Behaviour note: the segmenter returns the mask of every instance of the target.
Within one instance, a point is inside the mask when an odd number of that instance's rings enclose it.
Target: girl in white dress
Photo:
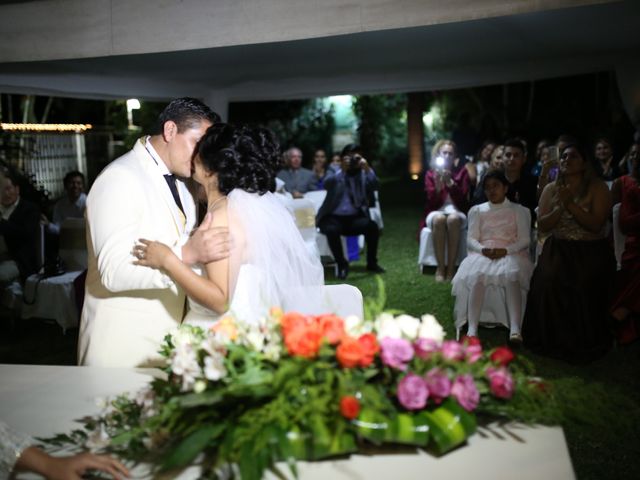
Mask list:
[[[141,244],[135,248],[139,264],[164,270],[188,294],[190,310],[185,318],[187,323],[208,327],[222,314],[229,312],[239,321],[251,323],[257,322],[274,306],[286,307],[287,298],[304,288],[319,287],[324,284],[323,269],[318,257],[309,252],[291,214],[272,192],[275,188],[275,173],[279,167],[279,151],[272,132],[266,129],[253,129],[222,124],[216,124],[208,129],[201,141],[194,162],[193,179],[203,187],[212,217],[211,227],[229,227],[230,257],[193,269],[186,265],[164,244],[141,239]]]
[[[530,241],[530,213],[528,209],[507,199],[508,182],[503,172],[498,170],[489,170],[483,178],[482,186],[489,201],[473,207],[468,214],[468,233],[467,242],[469,255],[464,259],[452,281],[452,292],[456,297],[456,312],[458,320],[467,318],[468,327],[467,336],[477,336],[477,330],[487,286],[492,285],[504,288],[510,327],[510,342],[522,343],[521,328],[523,309],[522,300],[528,288],[533,266],[528,256],[528,249]]]

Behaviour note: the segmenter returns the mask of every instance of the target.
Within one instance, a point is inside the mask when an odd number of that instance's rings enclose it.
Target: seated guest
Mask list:
[[[17,177],[10,173],[6,173],[0,177],[0,284],[7,284],[18,278],[23,282],[30,275],[37,272],[39,266],[37,260],[37,248],[40,214],[38,206],[20,197],[20,189]]]
[[[332,154],[331,163],[327,166],[328,170],[334,173],[338,173],[341,169],[342,159],[340,154],[334,154],[333,156]]]
[[[536,184],[536,180],[525,168],[526,157],[524,144],[520,140],[512,139],[505,142],[503,155],[504,169],[505,176],[509,182],[509,188],[507,193],[507,197],[510,201],[521,204],[530,210],[532,220],[532,224],[535,218],[535,210],[537,206]],[[477,205],[488,201],[482,189],[477,189],[473,204]]]
[[[49,233],[55,234],[59,234],[61,223],[67,218],[84,218],[84,214],[86,202],[86,195],[84,192],[84,175],[78,171],[71,171],[66,174],[63,181],[66,195],[59,199],[54,206],[51,223],[43,216],[42,221]]]
[[[531,280],[523,326],[523,333],[525,345],[537,352],[578,362],[591,360],[605,353],[611,344],[608,316],[611,286],[615,271],[615,260],[611,249],[605,237],[604,228],[611,209],[611,196],[605,183],[597,177],[586,150],[577,144],[570,144],[561,151],[559,178],[545,187],[540,200],[538,227],[541,232],[551,234],[545,243]]]
[[[620,176],[619,165],[613,160],[613,150],[610,142],[606,137],[601,137],[596,140],[594,148],[594,155],[596,160],[596,172],[601,178],[607,182],[611,182]]]
[[[504,145],[497,145],[494,149],[492,153],[489,167],[495,169],[504,169],[503,155],[504,153]]]
[[[341,239],[342,235],[349,236],[364,235],[367,251],[367,270],[377,273],[384,273],[384,269],[378,264],[377,257],[379,234],[379,227],[369,216],[370,200],[378,186],[377,177],[366,160],[361,155],[359,146],[350,143],[342,150],[342,164],[340,173],[328,175],[324,183],[327,194],[317,214],[316,223],[321,233],[326,235],[329,246],[338,268],[338,278],[345,280],[348,274],[349,265],[344,256]]]
[[[481,179],[484,173],[489,167],[492,154],[496,147],[495,141],[488,140],[483,143],[481,147],[474,157],[472,161],[466,164],[472,188],[474,188],[478,183],[478,179]]]
[[[461,168],[454,174],[454,164],[457,154],[455,144],[449,140],[439,140],[432,149],[431,167],[425,176],[425,183],[426,201],[421,228],[425,225],[433,231],[433,243],[437,264],[435,280],[439,282],[452,279],[455,272],[455,263],[458,256],[458,251],[461,232],[466,223],[466,216],[470,187],[468,172],[466,168]],[[445,260],[445,245],[448,257]]]
[[[496,170],[491,170],[484,175],[482,186],[489,201],[471,208],[468,215],[469,223],[467,241],[469,255],[464,259],[452,281],[452,292],[456,297],[456,313],[459,318],[466,319],[468,326],[467,336],[476,336],[487,286],[497,286],[505,289],[506,304],[510,329],[510,342],[522,343],[521,326],[523,309],[522,302],[523,290],[527,292],[533,266],[528,256],[528,248],[530,241],[530,213],[526,207],[510,202],[506,197],[509,184],[503,172]]]
[[[327,167],[327,159],[325,151],[319,148],[314,154],[314,161],[312,171],[314,175],[315,183],[315,189],[320,190],[324,188],[323,186],[324,180],[328,174]]]
[[[616,277],[614,298],[611,309],[611,315],[619,323],[616,329],[616,335],[619,343],[629,343],[640,336],[640,143],[634,143],[628,153],[628,157],[631,162],[631,174],[615,179],[612,189],[613,204],[620,203],[619,220],[619,228],[626,237],[624,249],[621,260],[621,269],[617,272]]]
[[[296,147],[291,147],[284,153],[284,159],[286,168],[277,172],[277,177],[284,181],[286,190],[291,193],[294,198],[302,198],[304,193],[308,191],[316,190],[316,180],[312,171],[302,167],[302,151]]]

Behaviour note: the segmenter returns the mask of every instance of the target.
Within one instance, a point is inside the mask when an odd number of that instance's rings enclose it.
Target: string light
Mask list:
[[[92,128],[92,124],[40,124],[18,123],[0,123],[0,129],[7,131],[23,131],[46,132],[84,132]]]

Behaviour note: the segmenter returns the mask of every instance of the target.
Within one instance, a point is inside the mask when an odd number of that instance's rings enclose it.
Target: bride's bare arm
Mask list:
[[[207,264],[207,277],[199,275],[177,257],[168,246],[160,242],[140,239],[140,244],[135,247],[134,254],[138,259],[133,264],[154,268],[163,269],[178,285],[184,289],[188,296],[200,304],[219,313],[226,312],[228,301],[228,290],[225,283],[211,274],[209,266],[213,264]],[[212,263],[227,263],[227,259]]]

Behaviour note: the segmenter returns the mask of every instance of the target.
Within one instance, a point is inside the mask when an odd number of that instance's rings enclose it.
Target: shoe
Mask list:
[[[376,264],[369,266],[369,264],[366,268],[366,270],[371,272],[381,274],[386,272],[386,270],[378,264]]]
[[[443,274],[438,272],[436,272],[435,275],[435,282],[437,283],[441,283],[445,281],[445,278]]]
[[[519,333],[511,333],[509,339],[509,343],[513,346],[518,346],[522,345],[523,341],[523,336]]]
[[[345,280],[346,279],[348,275],[349,268],[348,264],[343,266],[337,266],[336,268],[337,274],[336,272],[336,277],[341,280]]]

